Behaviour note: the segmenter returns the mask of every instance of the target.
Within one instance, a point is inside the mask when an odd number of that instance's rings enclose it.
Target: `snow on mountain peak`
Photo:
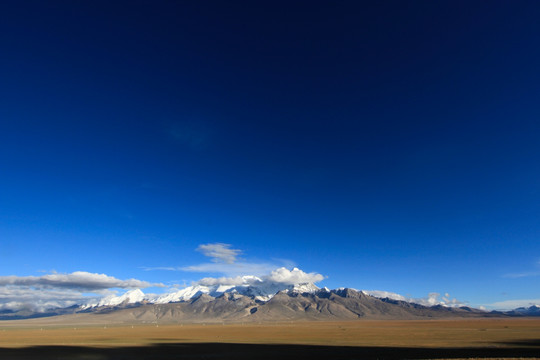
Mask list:
[[[311,283],[303,283],[299,284],[296,284],[294,285],[292,290],[293,292],[302,293],[313,293],[318,291],[319,290],[320,290],[315,284]]]
[[[129,304],[141,302],[145,300],[150,303],[161,304],[176,302],[187,301],[205,294],[213,297],[217,297],[225,293],[231,293],[248,296],[257,300],[266,301],[270,300],[274,295],[281,291],[297,293],[314,293],[320,290],[314,283],[324,279],[322,275],[315,273],[307,273],[295,267],[291,270],[283,267],[273,271],[268,275],[259,277],[251,275],[232,277],[210,278],[212,277],[203,278],[191,286],[168,293],[156,296],[147,296],[139,289],[129,291],[120,296],[109,296],[102,299],[97,303],[85,305],[83,308],[87,308],[103,306],[117,306],[121,304]]]
[[[304,293],[317,291],[319,288],[312,283],[292,284],[288,284],[265,281],[249,279],[243,283],[238,285],[217,284],[211,285],[195,285],[187,287],[178,291],[163,295],[157,298],[154,302],[160,304],[172,302],[186,301],[198,296],[205,294],[215,297],[219,296],[225,293],[235,293],[255,298],[256,300],[266,301],[273,297],[278,292],[284,290]]]
[[[320,289],[313,283],[324,279],[322,275],[315,273],[307,273],[297,268],[290,270],[283,267],[273,271],[268,275],[260,277],[250,275],[231,277],[212,278],[210,277],[202,279],[195,284],[180,290],[167,294],[161,296],[156,299],[154,303],[163,303],[185,301],[204,294],[216,297],[224,293],[235,293],[252,297],[258,300],[267,301],[280,291],[284,290],[303,293],[308,292],[312,293]]]
[[[125,292],[123,295],[118,296],[112,295],[102,298],[98,303],[89,304],[82,306],[83,309],[95,307],[108,306],[117,306],[121,304],[132,304],[142,302],[145,298],[145,294],[139,289],[136,289]]]
[[[194,286],[190,286],[175,292],[170,293],[162,295],[157,298],[153,302],[157,304],[163,304],[173,302],[185,301],[204,294],[210,294],[214,287],[219,287],[219,285],[215,285],[210,287],[202,285],[196,285]]]

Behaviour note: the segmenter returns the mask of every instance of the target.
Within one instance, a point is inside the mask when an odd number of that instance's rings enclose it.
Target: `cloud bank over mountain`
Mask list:
[[[193,281],[191,285],[180,290],[181,286],[173,285],[160,294],[145,294],[140,290],[151,287],[166,287],[162,284],[136,279],[119,279],[110,275],[80,271],[65,274],[61,273],[53,273],[40,276],[0,276],[0,311],[11,310],[30,309],[34,311],[44,311],[51,308],[68,307],[74,305],[100,306],[121,303],[125,301],[132,303],[143,301],[157,302],[180,301],[202,293],[214,295],[226,292],[236,292],[256,297],[261,300],[266,301],[279,291],[318,291],[316,284],[327,278],[322,274],[315,272],[306,272],[294,266],[287,267],[274,263],[241,259],[242,250],[233,248],[231,244],[217,243],[200,244],[195,250],[210,258],[210,262],[187,266],[144,268],[148,270],[170,270],[190,272],[216,273],[224,276],[212,276]],[[380,298],[388,298],[427,306],[442,305],[448,307],[464,307],[465,303],[452,297],[447,293],[443,295],[433,292],[424,297],[418,298],[404,296],[393,292],[377,290],[362,290],[366,294]],[[538,303],[536,300],[516,300],[511,302],[491,304],[491,308],[507,308]]]
[[[0,289],[0,311],[10,310],[14,311],[28,309],[28,310],[42,312],[48,309],[66,307],[79,304],[95,297],[86,296],[82,293],[77,291],[72,291],[64,289],[58,290],[59,289],[40,290],[33,288],[24,287],[2,286]]]
[[[104,274],[93,273],[78,271],[68,274],[54,273],[41,276],[0,276],[0,310],[18,310],[26,308],[35,311],[44,311],[51,308],[64,307],[85,303],[90,300],[97,299],[103,296],[109,295],[119,289],[123,290],[145,288],[153,286],[162,288],[163,284],[153,284],[145,281],[134,279],[123,280]]]
[[[120,303],[127,299],[140,301],[146,296],[139,290],[150,287],[164,287],[164,285],[136,279],[120,279],[104,274],[77,271],[72,273],[55,273],[38,276],[0,276],[0,310],[18,310],[26,308],[36,311],[44,311],[51,308],[66,307],[74,305]],[[314,272],[308,273],[295,267],[290,270],[276,263],[269,262],[247,261],[239,258],[243,250],[235,249],[230,244],[218,243],[200,244],[195,250],[210,258],[210,262],[188,266],[146,268],[146,270],[172,270],[188,272],[198,272],[222,274],[224,277],[207,277],[193,282],[194,286],[202,287],[203,291],[216,291],[237,286],[243,289],[256,289],[264,296],[272,296],[275,292],[301,284],[314,284],[324,279],[323,275]],[[163,294],[157,294],[152,298],[166,297],[178,291],[178,286],[174,286]]]
[[[308,283],[312,283],[314,284],[321,281],[325,278],[323,275],[313,272],[311,273],[307,273],[297,268],[290,270],[284,267],[281,267],[270,272],[269,275],[258,277],[251,275],[246,276],[228,277],[213,278],[211,277],[204,278],[196,282],[196,284],[208,286],[221,285],[239,285],[259,283],[277,283],[289,285]]]
[[[122,289],[144,288],[157,285],[148,282],[135,279],[122,280],[103,274],[92,273],[81,271],[77,271],[69,274],[60,274],[56,273],[39,276],[0,276],[0,286],[15,286],[32,287],[41,289],[58,288],[63,288],[74,289],[84,291],[89,291],[102,290],[110,288],[124,288]]]
[[[406,297],[402,295],[395,293],[386,291],[374,290],[363,290],[363,292],[372,296],[380,298],[388,298],[394,300],[404,301],[419,304],[425,306],[431,306],[440,305],[450,307],[456,307],[465,306],[466,304],[460,301],[455,298],[451,298],[450,294],[446,293],[441,296],[441,294],[436,292],[431,292],[425,297],[420,298]]]
[[[498,302],[497,302],[487,305],[490,308],[502,310],[509,310],[521,307],[540,306],[540,298],[536,298],[538,299],[521,299],[509,300]]]

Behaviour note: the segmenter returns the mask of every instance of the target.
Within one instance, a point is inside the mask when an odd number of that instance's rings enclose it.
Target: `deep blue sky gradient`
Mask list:
[[[290,260],[306,271],[315,271],[329,277],[320,285],[386,290],[420,297],[434,290],[477,305],[512,299],[540,299],[540,3],[533,1],[296,2],[148,1],[2,1],[0,11],[0,275],[34,275],[41,271],[71,272],[81,270],[169,283],[195,280],[207,274],[142,270],[146,267],[194,265],[206,261],[194,248],[203,243],[222,242],[244,251],[243,258],[255,262]]]

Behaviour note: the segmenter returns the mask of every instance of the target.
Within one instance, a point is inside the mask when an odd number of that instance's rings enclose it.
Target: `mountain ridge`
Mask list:
[[[255,295],[248,295],[235,291],[224,291],[214,296],[206,292],[191,292],[192,296],[183,300],[170,302],[152,302],[145,298],[141,299],[142,291],[133,290],[119,297],[109,298],[111,304],[92,307],[74,307],[52,311],[46,314],[0,314],[1,320],[43,317],[53,317],[67,319],[74,315],[82,322],[93,323],[97,322],[110,323],[199,323],[300,321],[304,320],[313,321],[351,320],[370,319],[405,320],[419,319],[487,317],[530,316],[529,311],[515,312],[489,312],[468,307],[450,307],[441,305],[427,306],[396,299],[374,297],[365,292],[349,288],[330,289],[313,286],[287,288],[279,291],[266,300],[262,300]],[[537,309],[532,307],[531,312]]]
[[[313,292],[280,291],[267,301],[262,301],[239,293],[225,292],[217,297],[204,293],[187,301],[174,302],[162,304],[153,304],[149,303],[132,306],[101,307],[88,314],[105,322],[182,323],[250,322],[295,321],[310,320],[317,321],[373,319],[415,319],[465,317],[479,317],[490,316],[490,314],[481,310],[469,311],[460,308],[430,307],[387,299],[380,299],[354,289],[346,288],[327,291],[323,289]]]
[[[462,317],[520,316],[540,316],[540,307],[520,308],[505,312],[495,311],[490,312],[463,306],[457,302],[447,303],[438,301],[430,293],[430,298],[422,304],[394,293],[375,291],[366,291],[343,287],[331,290],[325,287],[321,288],[310,282],[299,282],[295,283],[284,281],[278,276],[262,278],[254,276],[216,279],[208,278],[185,288],[160,295],[146,294],[140,289],[133,289],[119,296],[112,295],[91,303],[62,308],[51,309],[46,312],[32,312],[29,308],[19,311],[0,311],[0,320],[52,317],[73,314],[90,317],[88,321],[99,319],[122,322],[195,322],[321,320],[390,319],[408,319]],[[302,272],[296,268],[292,271]]]

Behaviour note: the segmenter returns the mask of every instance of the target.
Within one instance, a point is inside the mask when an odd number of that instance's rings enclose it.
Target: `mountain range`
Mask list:
[[[322,290],[314,284],[308,282],[291,284],[272,281],[265,281],[257,277],[251,276],[244,276],[233,279],[237,284],[225,284],[221,283],[209,284],[198,284],[184,288],[175,292],[167,293],[163,295],[146,295],[139,289],[131,290],[120,296],[112,296],[103,298],[99,302],[86,304],[81,306],[84,309],[106,306],[115,306],[121,304],[146,303],[161,304],[191,300],[201,295],[205,294],[214,297],[218,297],[223,294],[237,294],[246,296],[258,301],[269,301],[273,296],[281,291],[296,293],[315,293]]]
[[[428,306],[406,301],[372,296],[366,292],[348,288],[333,289],[319,288],[312,283],[285,284],[264,282],[255,277],[242,277],[234,284],[198,284],[163,295],[146,295],[139,289],[131,290],[120,296],[110,296],[93,303],[57,309],[39,313],[26,310],[0,312],[0,320],[45,317],[64,315],[76,316],[80,322],[153,323],[258,322],[304,320],[401,319],[414,319],[464,317],[525,316],[540,316],[540,307],[520,308],[507,312],[490,312],[463,306],[447,306],[440,304]]]

